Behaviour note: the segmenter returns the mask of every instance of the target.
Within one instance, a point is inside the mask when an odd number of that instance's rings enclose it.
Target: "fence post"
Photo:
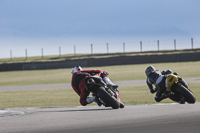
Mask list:
[[[176,50],[176,39],[174,39],[174,50]]]
[[[26,61],[28,59],[27,50],[28,49],[25,49]]]
[[[193,50],[193,38],[191,38],[191,47]]]
[[[91,54],[93,54],[93,44],[91,44]]]
[[[159,50],[159,40],[157,40],[158,52]]]
[[[140,50],[142,53],[142,41],[140,41]]]
[[[61,57],[61,47],[59,47],[59,57]]]
[[[123,51],[125,54],[125,42],[123,42]]]
[[[12,62],[12,50],[10,50],[10,59]]]
[[[74,44],[74,55],[76,55],[76,46]]]
[[[107,53],[109,53],[109,47],[107,42]]]
[[[43,48],[41,48],[42,60],[43,58]]]

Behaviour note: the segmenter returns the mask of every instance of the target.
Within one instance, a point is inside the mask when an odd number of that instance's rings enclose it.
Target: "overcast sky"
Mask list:
[[[106,52],[106,43],[109,43],[109,52],[121,52],[123,42],[125,42],[127,51],[139,51],[139,42],[143,40],[144,50],[152,49],[156,49],[156,44],[157,40],[160,40],[161,49],[173,48],[173,40],[177,39],[177,48],[190,48],[190,42],[192,37],[194,40],[194,47],[200,47],[200,0],[0,0],[0,58],[9,57],[10,50],[12,50],[14,56],[24,56],[24,49],[28,49],[30,57],[31,56],[40,54],[40,50],[43,46],[47,55],[58,54],[58,47],[62,47],[63,54],[73,53],[73,49],[75,44],[78,53],[86,53],[90,52],[90,44],[92,43],[96,49],[94,52],[99,53]]]

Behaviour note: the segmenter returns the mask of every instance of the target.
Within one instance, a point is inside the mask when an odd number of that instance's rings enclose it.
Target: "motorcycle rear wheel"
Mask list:
[[[182,85],[178,85],[175,89],[177,93],[181,94],[186,100],[188,103],[193,104],[195,103],[196,99],[194,95],[185,87]]]
[[[120,104],[117,100],[117,99],[110,95],[104,88],[105,87],[100,87],[97,89],[97,93],[101,100],[108,106],[110,106],[114,109],[118,109],[120,106]]]

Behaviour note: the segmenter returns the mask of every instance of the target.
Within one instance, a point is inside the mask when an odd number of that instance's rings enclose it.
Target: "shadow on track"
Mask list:
[[[59,112],[73,112],[80,111],[78,112],[88,111],[86,112],[91,111],[101,111],[110,110],[114,110],[111,108],[108,108],[104,109],[87,109],[81,110],[83,109],[75,110],[70,110],[58,111]]]
[[[39,112],[85,112],[92,111],[90,112],[97,111],[106,111],[113,110],[113,109],[109,107],[110,108],[88,108],[90,109],[86,108],[82,107],[84,108],[78,109],[73,109],[63,110],[59,110],[45,111],[36,111]]]

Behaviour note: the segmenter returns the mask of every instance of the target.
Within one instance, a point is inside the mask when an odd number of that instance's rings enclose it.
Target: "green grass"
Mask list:
[[[71,69],[56,69],[52,70],[43,70],[25,71],[16,71],[4,72],[0,72],[0,86],[5,86],[28,85],[45,84],[63,83],[69,83],[71,79]]]
[[[0,99],[1,103],[0,105],[0,109],[3,108],[24,107],[48,107],[53,106],[51,107],[62,106],[80,106],[79,100],[79,96],[71,89],[57,89],[53,90],[40,90],[20,91],[9,91],[1,92],[0,95]],[[155,94],[151,94],[148,89],[147,86],[128,86],[126,87],[119,87],[120,92],[121,96],[121,100],[126,104],[152,104],[156,103],[154,99]],[[193,92],[196,98],[197,98],[197,102],[200,102],[200,88],[199,90],[200,83],[191,83],[189,87]],[[161,102],[162,103],[171,103],[174,102],[168,99],[166,99]],[[93,103],[89,105],[97,105]]]
[[[151,94],[149,91],[148,87],[146,86],[130,86],[126,87],[121,87],[120,90],[120,94],[122,101],[126,104],[148,104],[157,103],[154,99],[155,94]],[[189,87],[193,92],[193,93],[195,96],[198,103],[200,100],[200,88],[199,90],[200,83],[191,83],[189,86]],[[169,99],[164,99],[166,100],[161,101],[161,103],[171,103],[174,102]]]
[[[61,106],[80,106],[79,99],[78,95],[71,89],[60,89],[56,88],[53,90],[38,90],[16,91],[6,91],[0,92],[0,102],[1,100],[0,108],[23,107],[38,107]],[[149,64],[131,65],[122,65],[106,67],[91,67],[91,69],[100,69],[108,71],[110,73],[109,77],[114,81],[131,80],[142,80],[146,79],[144,71],[148,65],[152,65],[161,70],[170,69],[179,73],[183,78],[192,77],[200,77],[200,70],[199,72],[200,61],[195,62],[188,62],[166,63]],[[43,84],[66,83],[70,83],[71,79],[71,69],[56,69],[54,70],[45,70],[23,71],[0,72],[0,86],[23,85]],[[154,100],[154,95],[150,94],[147,86],[130,86],[126,87],[119,87],[121,93],[121,97],[122,101],[126,104],[145,104],[156,103]],[[198,102],[200,101],[200,88],[199,90],[200,83],[192,83],[189,87],[194,93],[196,97]],[[173,102],[169,100],[165,100],[161,103],[168,103]],[[94,103],[90,105],[95,105]]]
[[[36,107],[55,106],[75,106],[79,105],[79,99],[78,95],[75,94],[73,90],[69,89],[56,89],[54,90],[39,90],[21,91],[11,91],[1,92],[0,95],[0,102],[1,100],[0,108],[23,107]]]
[[[178,72],[180,76],[184,78],[189,77],[200,77],[200,70],[199,72],[200,61],[196,61],[198,62],[187,62],[167,63],[160,63],[148,64],[128,65],[122,65],[103,67],[91,67],[88,69],[101,69],[106,71],[110,74],[109,76],[112,81],[134,80],[141,80],[146,79],[145,73],[144,72],[147,66],[152,65],[156,68],[161,70],[165,70],[170,68],[173,71]],[[70,83],[71,81],[71,69],[67,68],[69,69],[62,69],[42,70],[22,71],[20,71],[0,72],[0,86],[6,86],[25,85],[48,84],[65,83]]]

